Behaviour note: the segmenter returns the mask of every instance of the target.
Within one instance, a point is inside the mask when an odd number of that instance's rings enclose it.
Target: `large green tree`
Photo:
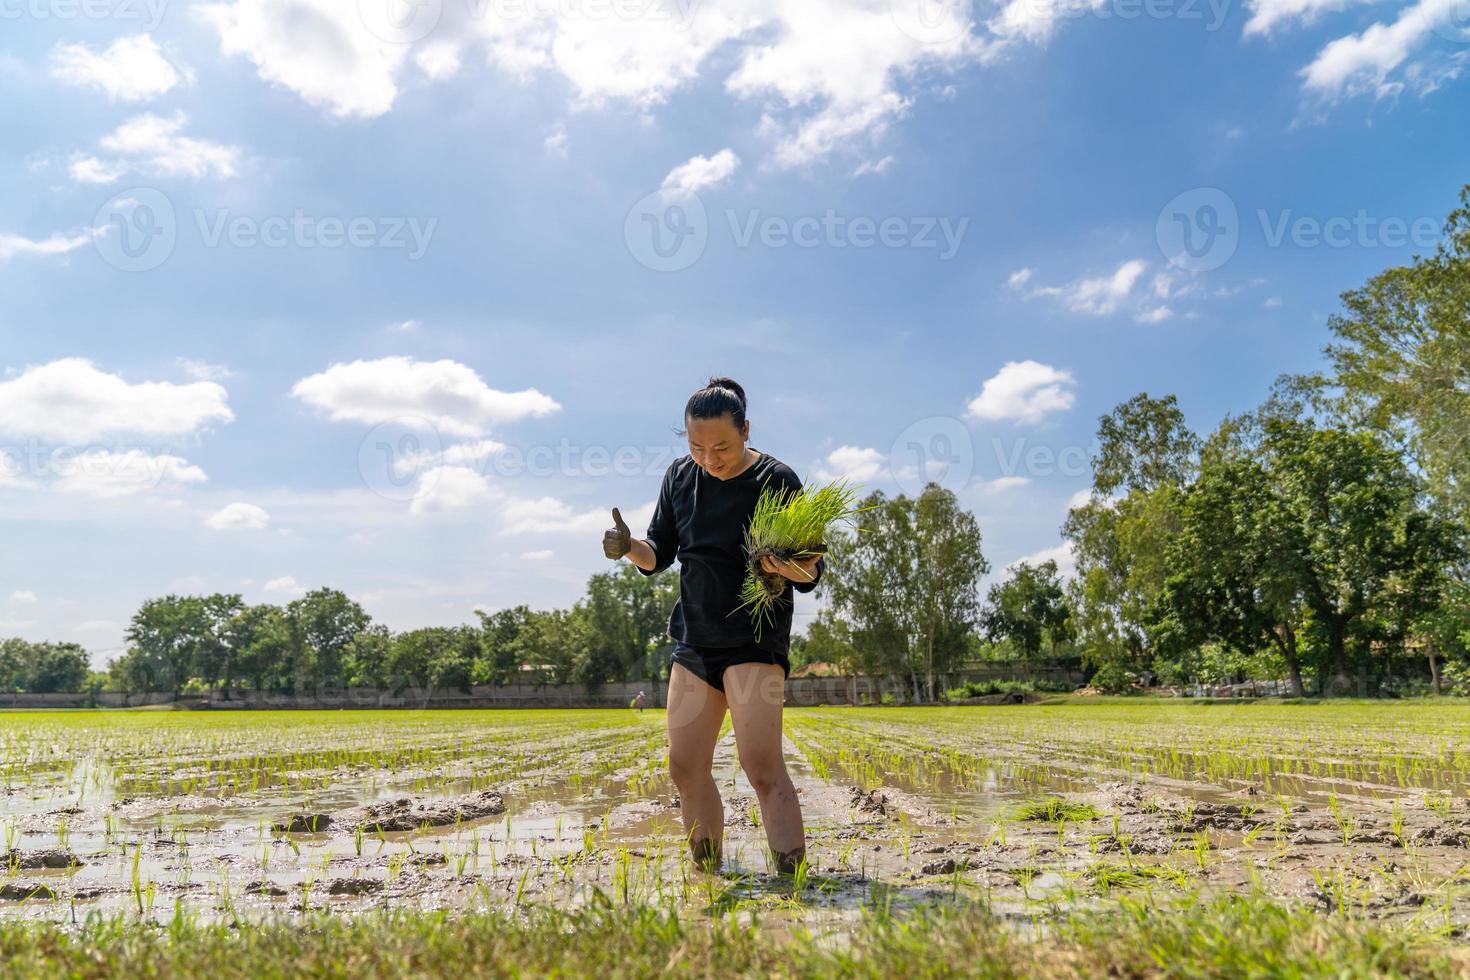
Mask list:
[[[1381,272],[1361,287],[1342,294],[1344,310],[1328,319],[1336,340],[1325,351],[1332,370],[1323,376],[1305,380],[1327,386],[1333,407],[1352,422],[1369,424],[1400,439],[1423,474],[1436,501],[1462,524],[1470,524],[1470,184],[1461,190],[1459,207],[1448,216],[1443,240],[1433,254]]]
[[[935,699],[935,675],[953,669],[965,656],[980,613],[979,580],[990,570],[981,548],[981,531],[973,515],[961,507],[952,492],[932,482],[915,498],[902,495],[891,499],[876,491],[862,502],[854,533],[832,535],[830,561],[818,589],[826,589],[835,610],[848,622],[852,646],[862,668],[879,673],[896,674],[909,679],[916,697]]]
[[[991,587],[987,596],[987,606],[981,617],[981,626],[985,636],[991,643],[1008,643],[1026,657],[1037,657],[1045,643],[1054,652],[1058,644],[1065,643],[1071,638],[1071,610],[1066,598],[1065,586],[1055,561],[1048,560],[1035,565],[1022,561],[1012,567],[1010,578]]]

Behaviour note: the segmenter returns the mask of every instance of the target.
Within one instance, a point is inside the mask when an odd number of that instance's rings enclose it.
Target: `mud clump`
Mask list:
[[[1416,844],[1434,846],[1463,847],[1470,843],[1470,832],[1464,827],[1426,827],[1417,832],[1413,839]]]
[[[261,895],[269,897],[282,897],[288,895],[287,890],[271,882],[260,880],[247,884],[243,892],[250,895]]]
[[[423,854],[416,854],[411,858],[410,863],[416,866],[438,866],[447,865],[448,861],[446,855],[439,853],[427,853]]]
[[[501,814],[506,810],[502,795],[495,791],[484,791],[476,794],[449,800],[415,804],[410,798],[402,798],[347,812],[338,822],[338,826],[359,827],[368,832],[380,831],[387,832],[413,831],[423,827],[441,827]]]
[[[333,823],[332,815],[323,813],[315,814],[298,813],[290,816],[286,821],[272,825],[272,832],[277,833],[308,833],[323,832],[329,829]]]
[[[47,869],[65,869],[82,866],[84,863],[71,852],[63,849],[18,850],[9,850],[4,857],[4,867],[26,870]]]
[[[858,812],[869,814],[886,819],[892,817],[894,810],[887,796],[877,790],[864,790],[860,787],[855,786],[850,789],[849,800],[849,806]]]
[[[1178,832],[1195,832],[1205,829],[1241,831],[1249,830],[1267,823],[1265,819],[1249,814],[1239,806],[1224,803],[1197,802],[1190,808],[1173,810],[1169,815],[1169,825]]]
[[[57,896],[55,891],[48,885],[41,883],[15,882],[7,882],[0,886],[0,900],[13,901],[23,901],[31,899],[55,900]]]
[[[360,878],[335,879],[328,887],[327,892],[332,895],[338,895],[359,896],[367,894],[376,894],[383,890],[384,884],[381,880]]]

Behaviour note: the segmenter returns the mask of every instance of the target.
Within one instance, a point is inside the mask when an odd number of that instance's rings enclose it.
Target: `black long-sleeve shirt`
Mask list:
[[[694,647],[727,648],[749,646],[780,654],[788,653],[794,603],[793,590],[809,594],[819,582],[825,558],[818,560],[812,582],[791,582],[774,606],[770,621],[761,627],[759,641],[755,636],[755,623],[749,608],[737,610],[747,569],[744,536],[763,486],[799,491],[801,484],[793,469],[764,452],[741,474],[725,480],[707,474],[688,454],[674,461],[666,471],[646,539],[657,557],[653,570],[640,570],[647,576],[666,569],[677,557],[680,563],[680,596],[670,616],[668,635]]]

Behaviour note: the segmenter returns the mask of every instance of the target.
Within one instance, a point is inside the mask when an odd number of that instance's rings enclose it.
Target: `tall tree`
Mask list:
[[[1071,613],[1062,579],[1055,561],[1048,560],[1034,566],[1024,561],[1012,566],[1010,578],[991,587],[987,596],[987,606],[981,617],[981,627],[987,639],[994,643],[1008,642],[1025,657],[1036,657],[1046,642],[1054,651],[1057,644],[1067,642],[1071,635]]]
[[[832,560],[819,588],[825,588],[835,610],[850,624],[852,645],[865,668],[907,676],[917,697],[935,698],[934,675],[948,671],[965,656],[980,613],[979,581],[990,569],[981,549],[981,532],[973,515],[961,508],[953,492],[931,482],[916,499],[904,495],[891,499],[877,491],[864,500],[853,534],[832,536]]]
[[[1461,190],[1459,207],[1447,218],[1442,241],[1432,256],[1417,257],[1411,264],[1387,269],[1342,296],[1344,311],[1329,318],[1328,325],[1337,339],[1325,352],[1332,367],[1329,376],[1309,379],[1337,390],[1333,406],[1352,421],[1370,424],[1403,440],[1436,499],[1460,524],[1470,524],[1470,184]]]
[[[372,621],[360,605],[338,590],[321,587],[288,604],[287,613],[307,656],[303,658],[302,668],[310,664],[308,679],[314,687],[340,687],[345,681],[345,658],[354,640]]]

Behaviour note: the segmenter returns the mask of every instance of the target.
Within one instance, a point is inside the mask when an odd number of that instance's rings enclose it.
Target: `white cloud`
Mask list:
[[[450,42],[431,42],[417,49],[414,54],[415,63],[427,78],[437,81],[445,80],[457,74],[461,66],[461,44]]]
[[[182,75],[166,57],[149,34],[121,36],[103,51],[95,52],[83,43],[59,44],[51,51],[50,72],[53,77],[73,85],[89,87],[103,91],[111,101],[144,101],[166,93],[181,81]]]
[[[326,414],[333,421],[355,421],[375,424],[395,419],[403,421],[417,420],[451,436],[478,436],[495,423],[548,415],[562,406],[534,388],[510,393],[489,388],[472,368],[451,360],[428,362],[397,356],[376,360],[334,364],[326,370],[295,383],[290,394]]]
[[[1243,30],[1244,36],[1269,35],[1276,27],[1295,21],[1305,24],[1311,24],[1323,14],[1334,12],[1353,6],[1374,2],[1376,0],[1248,0],[1247,7],[1252,13]]]
[[[321,106],[340,117],[374,117],[389,111],[398,92],[394,80],[410,45],[386,43],[367,28],[356,4],[334,0],[239,0],[199,7],[200,15],[218,31],[223,54],[247,56],[263,79],[283,86],[313,105]]]
[[[1067,510],[1077,509],[1087,505],[1092,499],[1092,489],[1089,487],[1074,492],[1068,501]]]
[[[92,241],[93,233],[88,230],[70,235],[62,234],[54,234],[45,239],[35,240],[18,235],[0,232],[0,263],[20,255],[38,255],[47,256],[63,254],[73,251],[84,246]]]
[[[1198,288],[1196,283],[1181,283],[1176,277],[1165,273],[1156,274],[1146,289],[1137,289],[1149,266],[1143,258],[1123,261],[1111,274],[1093,277],[1084,277],[1060,286],[1035,287],[1027,295],[1028,299],[1044,297],[1058,299],[1073,313],[1089,316],[1109,316],[1131,305],[1135,321],[1146,323],[1157,323],[1174,316],[1174,311],[1166,305],[1156,301],[1173,296],[1183,296],[1195,292]],[[1022,289],[1034,276],[1034,270],[1028,268],[1012,273],[1007,283],[1014,289]]]
[[[1262,304],[1264,309],[1276,309],[1282,307],[1282,301],[1280,297],[1269,297]]]
[[[852,176],[857,177],[871,174],[884,175],[890,171],[895,162],[895,156],[887,155],[876,161],[864,161],[854,170]]]
[[[135,449],[125,451],[91,450],[53,460],[52,465],[56,478],[52,486],[59,491],[101,498],[110,498],[136,494],[154,490],[176,490],[191,484],[203,483],[207,478],[204,472],[184,459],[170,454],[154,454]]]
[[[257,530],[264,529],[269,525],[270,515],[265,509],[253,504],[241,502],[233,502],[206,518],[206,526],[215,530]]]
[[[227,366],[210,363],[200,360],[178,357],[175,362],[188,376],[200,381],[216,381],[226,379],[232,376],[233,372]]]
[[[301,586],[293,576],[288,575],[266,581],[262,587],[265,592],[275,594],[281,594],[291,596],[300,596],[305,594],[305,588]]]
[[[114,156],[106,160],[91,156],[80,156],[72,161],[68,170],[74,180],[92,183],[109,183],[130,172],[150,177],[228,178],[236,175],[241,153],[239,148],[182,135],[188,118],[181,110],[168,117],[147,113],[132,117],[99,141],[100,149]]]
[[[1054,561],[1061,576],[1066,580],[1076,576],[1076,558],[1072,543],[1068,541],[1052,547],[1043,549],[1018,559],[1006,567],[1009,572],[1022,562],[1034,567],[1048,561]]]
[[[1339,37],[1323,47],[1314,60],[1300,72],[1304,90],[1328,101],[1344,96],[1367,92],[1379,96],[1395,94],[1404,83],[1388,79],[1398,69],[1422,91],[1432,90],[1446,74],[1458,74],[1463,55],[1445,61],[1438,72],[1431,62],[1409,60],[1434,37],[1437,29],[1454,24],[1462,9],[1460,0],[1419,0],[1401,10],[1392,24],[1374,23],[1359,33]]]
[[[194,433],[211,424],[233,420],[225,388],[213,382],[197,382],[179,385],[168,382],[143,382],[132,385],[117,375],[104,372],[85,359],[68,358],[26,368],[20,375],[0,383],[0,433],[58,443],[79,444],[113,435],[171,436]]]
[[[566,157],[568,153],[568,133],[564,123],[558,122],[548,133],[544,139],[543,145],[547,152],[560,157]]]
[[[830,452],[824,461],[817,466],[816,471],[819,479],[824,481],[847,480],[862,482],[871,480],[881,474],[886,467],[887,461],[885,454],[877,449],[845,445]]]
[[[808,0],[784,4],[771,0],[713,0],[604,6],[600,17],[577,5],[529,4],[512,12],[497,4],[437,4],[434,30],[418,45],[385,42],[370,31],[356,4],[337,0],[232,0],[203,7],[205,18],[217,31],[224,54],[246,56],[263,78],[340,117],[375,117],[392,110],[409,53],[422,72],[436,78],[457,66],[466,47],[480,48],[491,65],[525,83],[540,73],[555,74],[569,86],[573,108],[587,110],[615,100],[648,111],[700,78],[702,71],[735,64],[724,85],[734,97],[758,100],[767,108],[762,131],[777,141],[773,158],[779,166],[798,166],[859,139],[877,134],[912,103],[900,90],[932,67],[951,70],[984,59],[990,43],[974,35],[969,0],[926,2],[919,23],[905,30],[899,21],[908,9],[885,0]],[[710,58],[718,50],[730,57]]]
[[[980,394],[970,401],[967,407],[968,415],[983,420],[1009,420],[1028,423],[1037,423],[1050,413],[1070,409],[1075,401],[1075,379],[1071,372],[1030,360],[1018,362],[1008,362],[992,377],[984,382]]]
[[[1024,41],[1043,46],[1051,39],[1061,22],[1092,10],[1104,9],[1107,0],[1009,0],[998,15],[987,22],[987,29],[1006,42]]]
[[[505,444],[494,440],[482,439],[453,444],[443,449],[418,452],[403,452],[395,455],[391,464],[396,475],[401,477],[415,472],[426,473],[430,470],[445,467],[458,467],[474,469],[481,469],[485,460],[509,447]]]
[[[17,590],[10,595],[9,600],[13,602],[33,603],[37,602],[37,596],[35,592],[30,590]]]
[[[988,481],[978,481],[976,485],[980,492],[987,494],[998,494],[1025,486],[1031,482],[1029,478],[1017,475],[999,477]]]
[[[553,549],[540,549],[536,550],[525,551],[520,554],[520,558],[524,560],[541,561],[550,559],[555,556]]]
[[[685,196],[694,194],[704,189],[721,183],[734,173],[739,164],[739,157],[731,150],[727,148],[719,151],[713,157],[695,156],[685,163],[671,170],[662,183],[661,190],[671,196]]]
[[[486,478],[463,466],[441,466],[428,469],[421,474],[416,492],[410,503],[410,513],[415,516],[461,510],[485,505],[502,497],[503,493]]]

